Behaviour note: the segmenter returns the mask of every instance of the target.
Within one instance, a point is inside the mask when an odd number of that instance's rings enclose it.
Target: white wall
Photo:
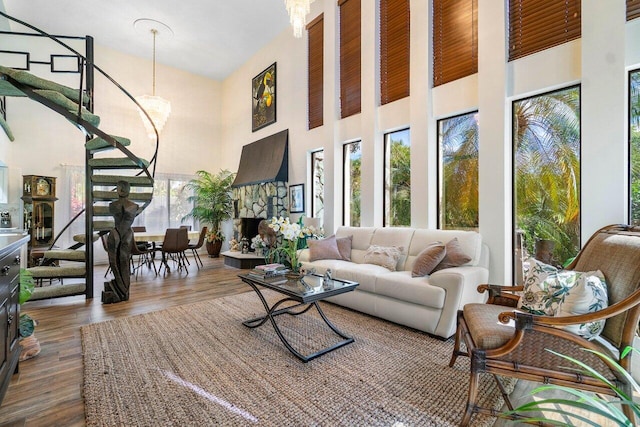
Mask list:
[[[220,82],[162,65],[157,63],[156,76],[156,94],[171,101],[172,112],[160,136],[160,146],[156,172],[167,173],[193,174],[198,169],[216,170],[222,166],[221,119],[222,102]],[[69,192],[63,182],[63,165],[84,166],[84,134],[60,116],[28,98],[7,98],[7,120],[16,138],[15,142],[9,142],[5,135],[0,136],[0,158],[9,165],[11,172],[11,198],[20,198],[21,174],[34,174],[58,177],[55,229],[59,232],[69,219]],[[130,150],[148,160],[153,154],[154,146],[147,136],[135,105],[131,102],[103,77],[96,72],[95,95],[95,113],[101,117],[100,128],[110,134],[130,138],[132,142]],[[152,65],[149,61],[95,45],[95,63],[117,81],[134,96],[151,93]],[[75,75],[50,75],[47,66],[36,66],[31,70],[34,74],[77,87]],[[31,39],[22,47],[44,54],[46,48],[41,48],[41,42]],[[3,37],[0,43],[9,44],[14,50],[22,46]],[[79,45],[73,45],[78,50],[85,52]]]
[[[431,68],[430,9],[428,0],[411,0],[411,97],[382,107],[378,106],[377,49],[377,1],[362,1],[362,113],[345,119],[339,120],[337,6],[334,0],[314,1],[308,21],[324,12],[325,43],[324,52],[324,126],[307,132],[306,102],[307,38],[294,39],[289,30],[282,34],[223,82],[223,138],[225,149],[224,161],[231,170],[237,167],[242,146],[286,128],[290,130],[290,183],[309,183],[308,151],[325,148],[325,228],[330,232],[340,225],[342,216],[341,164],[343,143],[356,139],[362,139],[363,165],[362,226],[382,225],[382,137],[386,132],[408,126],[411,130],[412,188],[412,226],[435,227],[437,223],[437,155],[436,120],[476,109],[480,110],[480,229],[492,252],[491,281],[502,282],[511,276],[512,215],[511,188],[511,101],[531,95],[582,83],[582,163],[583,167],[582,208],[583,242],[598,227],[627,220],[625,104],[627,91],[621,79],[627,69],[640,66],[640,58],[640,19],[624,24],[624,0],[609,2],[582,1],[583,38],[512,62],[506,63],[505,33],[505,9],[503,0],[479,1],[479,74],[431,89]],[[274,61],[278,63],[277,90],[277,122],[255,133],[250,130],[250,86],[252,78]],[[614,199],[606,202],[605,195]]]

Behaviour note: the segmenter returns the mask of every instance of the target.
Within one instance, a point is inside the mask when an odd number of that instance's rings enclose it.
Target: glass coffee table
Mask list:
[[[322,310],[318,302],[328,297],[352,291],[360,284],[356,282],[334,279],[329,280],[324,285],[322,276],[315,275],[307,275],[299,280],[289,280],[283,283],[269,279],[261,279],[248,274],[240,274],[239,277],[254,290],[260,299],[266,311],[266,315],[244,321],[243,325],[252,328],[256,328],[270,321],[278,337],[289,351],[305,363],[322,355],[354,342],[354,338],[346,335],[330,322]],[[343,339],[339,342],[307,355],[303,355],[290,344],[281,331],[276,321],[276,317],[285,314],[296,316],[306,313],[315,306],[325,324],[336,334]],[[270,289],[285,296],[270,307],[263,294],[261,289]],[[279,308],[285,302],[294,302],[295,304]]]

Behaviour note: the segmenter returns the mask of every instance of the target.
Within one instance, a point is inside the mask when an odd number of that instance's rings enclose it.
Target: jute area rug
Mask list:
[[[447,367],[453,344],[451,340],[444,342],[419,332],[327,303],[321,303],[326,315],[342,330],[355,338],[355,342],[304,364],[283,346],[269,322],[253,330],[241,325],[243,320],[265,313],[255,293],[251,292],[86,326],[81,330],[84,356],[84,394],[87,426],[205,426],[210,425],[307,426],[454,426],[459,422],[466,400],[469,368],[467,358],[459,358],[454,368]],[[294,346],[308,353],[337,339],[321,321],[320,316],[313,310],[301,316],[279,316],[278,322]],[[499,409],[503,402],[492,378],[482,378],[480,392],[484,401]],[[473,417],[473,426],[493,425],[494,418]]]

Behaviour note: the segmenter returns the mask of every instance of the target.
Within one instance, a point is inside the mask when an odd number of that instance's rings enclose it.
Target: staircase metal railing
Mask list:
[[[80,60],[80,81],[78,85],[78,108],[77,113],[71,113],[64,108],[43,97],[26,86],[7,76],[5,78],[31,98],[57,112],[71,121],[85,133],[85,143],[92,138],[98,136],[132,160],[140,170],[135,176],[145,175],[151,179],[154,179],[160,139],[159,134],[149,114],[128,91],[107,73],[95,64],[93,54],[93,38],[85,35],[85,56],[56,36],[50,34],[34,26],[0,11],[0,15],[8,19],[34,31],[35,33],[25,33],[5,31],[0,31],[0,34],[9,34],[29,36],[40,36],[48,38],[73,54]],[[98,72],[120,91],[142,111],[153,127],[155,135],[155,146],[153,154],[147,165],[138,157],[113,137],[82,118],[83,105],[92,114],[94,106],[94,86],[95,80],[94,71]],[[85,149],[85,209],[85,228],[86,298],[93,298],[93,264],[94,260],[93,251],[93,195],[91,179],[93,172],[89,162],[93,157],[93,153]],[[54,244],[70,226],[75,221],[81,216],[82,211],[72,218],[54,238]],[[152,200],[147,200],[141,205],[141,210],[147,207]],[[89,102],[84,102],[84,93],[86,93]],[[6,105],[3,101],[4,107],[6,112]]]

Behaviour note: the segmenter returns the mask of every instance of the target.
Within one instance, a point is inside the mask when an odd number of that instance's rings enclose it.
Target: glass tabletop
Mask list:
[[[309,302],[348,292],[354,289],[358,286],[358,282],[349,281],[338,279],[330,279],[325,282],[323,276],[312,274],[306,275],[299,279],[288,279],[284,276],[276,278],[264,279],[257,278],[246,274],[241,274],[240,277],[262,286],[290,296],[302,302]]]

